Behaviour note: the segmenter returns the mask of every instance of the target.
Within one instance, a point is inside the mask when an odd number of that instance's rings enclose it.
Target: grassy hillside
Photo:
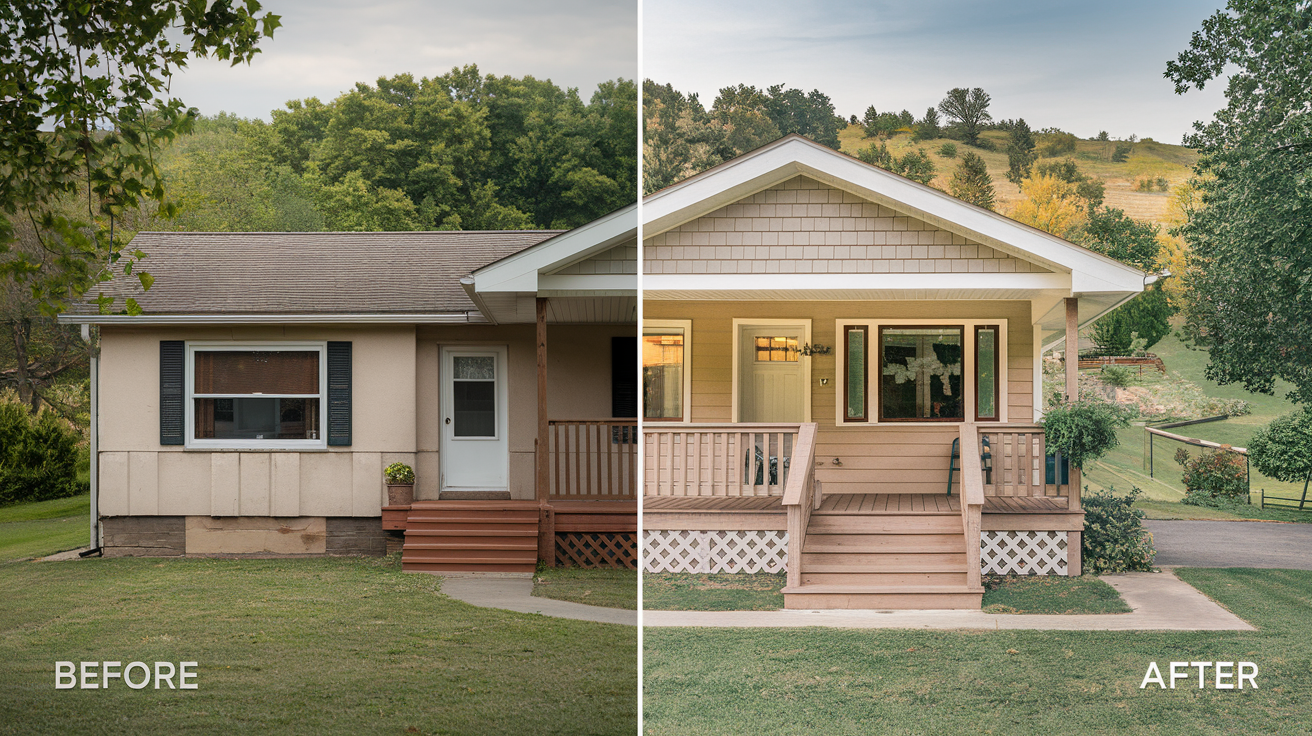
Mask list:
[[[1057,158],[1074,158],[1082,171],[1101,178],[1106,186],[1106,204],[1123,210],[1133,218],[1164,224],[1169,194],[1162,192],[1137,192],[1134,187],[1140,179],[1164,177],[1173,188],[1187,180],[1198,155],[1188,148],[1147,140],[1136,143],[1126,162],[1116,163],[1110,161],[1113,142],[1079,140],[1075,152]],[[993,179],[1000,212],[1006,213],[1020,198],[1019,188],[1004,177],[1009,167],[1005,151],[1007,134],[1001,131],[987,131],[982,137],[994,141],[997,151],[983,151],[945,138],[912,143],[910,133],[900,133],[886,142],[891,153],[898,155],[922,147],[935,164],[938,174],[934,184],[944,190],[964,151],[971,150],[983,158]],[[851,156],[877,140],[866,137],[860,125],[849,125],[840,135],[841,150]],[[939,155],[939,147],[948,142],[956,144],[958,156],[953,160]]]

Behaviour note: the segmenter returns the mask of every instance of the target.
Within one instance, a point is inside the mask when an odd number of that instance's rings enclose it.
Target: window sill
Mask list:
[[[199,453],[250,453],[254,452],[267,453],[326,453],[333,450],[328,447],[316,447],[296,448],[251,446],[247,447],[184,447],[182,452]]]

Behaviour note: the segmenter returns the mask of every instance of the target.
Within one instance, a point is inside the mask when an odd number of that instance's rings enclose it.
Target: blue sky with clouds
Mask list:
[[[1024,117],[1034,129],[1053,126],[1087,137],[1105,129],[1117,138],[1135,134],[1177,144],[1195,120],[1206,119],[1224,104],[1222,83],[1178,97],[1162,75],[1166,62],[1187,47],[1192,32],[1221,6],[1221,0],[1080,1],[853,0],[643,0],[643,76],[687,92],[697,92],[708,107],[721,87],[742,83],[763,87],[778,83],[827,93],[842,116],[859,115],[871,104],[881,111],[909,109],[919,117],[952,86],[982,87],[992,96],[994,118]]]
[[[637,78],[637,0],[554,0],[548,3],[537,0],[379,0],[370,4],[354,0],[264,0],[265,9],[282,16],[282,26],[248,68],[207,59],[195,62],[172,82],[174,94],[207,115],[221,110],[264,119],[287,100],[316,96],[329,101],[359,82],[373,82],[378,78],[408,71],[418,77],[439,75],[458,65],[477,64],[484,74],[545,77],[564,87],[578,87],[586,100],[600,82],[618,77]]]

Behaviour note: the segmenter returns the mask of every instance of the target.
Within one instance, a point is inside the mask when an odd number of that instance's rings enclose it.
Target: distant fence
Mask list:
[[[1161,424],[1156,427],[1145,426],[1145,447],[1144,457],[1149,477],[1155,477],[1155,442],[1157,438],[1192,446],[1239,454],[1244,457],[1245,467],[1245,481],[1248,488],[1248,496],[1251,496],[1251,472],[1247,449],[1163,431],[1166,429],[1218,421],[1227,419],[1228,415],[1223,414],[1199,419]],[[1251,504],[1251,497],[1247,500]]]
[[[1093,355],[1081,353],[1078,360],[1078,368],[1085,369],[1103,367],[1110,365],[1137,367],[1141,376],[1145,367],[1154,369],[1165,375],[1166,369],[1163,360],[1154,354],[1149,353],[1144,356],[1129,356]]]

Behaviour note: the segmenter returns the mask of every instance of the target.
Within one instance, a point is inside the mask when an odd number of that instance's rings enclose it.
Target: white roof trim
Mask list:
[[[1005,252],[1071,274],[1071,293],[1098,292],[1142,292],[1145,274],[1139,270],[993,212],[962,201],[940,191],[870,165],[793,134],[649,196],[643,202],[643,238],[659,234],[802,174],[923,220],[934,225]]]
[[[441,314],[321,314],[297,315],[263,314],[259,315],[233,314],[163,315],[144,314],[140,315],[96,315],[62,314],[57,317],[60,324],[131,325],[288,324],[449,324],[488,323],[487,319],[477,311]]]
[[[538,293],[540,289],[540,277],[607,250],[627,240],[636,239],[637,229],[637,202],[584,225],[551,238],[477,270],[473,274],[473,290],[478,293]],[[630,294],[636,293],[637,285],[636,275],[623,276]],[[605,291],[613,291],[613,285],[599,287]]]

